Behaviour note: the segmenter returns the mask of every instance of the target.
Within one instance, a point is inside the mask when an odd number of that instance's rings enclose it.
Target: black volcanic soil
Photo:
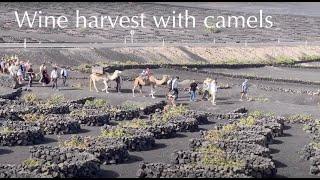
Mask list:
[[[260,110],[267,112],[273,112],[280,115],[298,114],[311,114],[316,118],[320,117],[319,106],[318,108],[319,96],[313,96],[274,92],[269,92],[256,88],[259,84],[297,89],[301,88],[301,85],[286,83],[275,83],[260,81],[250,81],[249,95],[253,97],[260,97],[267,98],[267,102],[257,101],[246,101],[240,102],[239,99],[241,79],[235,79],[216,76],[218,83],[231,85],[232,89],[222,89],[218,91],[217,98],[217,106],[213,106],[207,101],[190,102],[188,92],[180,92],[180,98],[178,103],[187,104],[190,109],[212,112],[218,112],[225,113],[233,110],[239,107],[247,107],[249,111]],[[309,162],[300,159],[298,152],[309,140],[308,136],[302,129],[301,125],[286,124],[285,136],[276,138],[276,143],[270,146],[273,152],[272,156],[276,163],[278,170],[278,177],[317,177],[309,174]],[[142,161],[151,162],[169,162],[170,153],[175,150],[188,148],[188,142],[190,138],[199,136],[199,132],[191,133],[179,133],[178,137],[170,139],[156,140],[157,146],[154,150],[139,152],[129,152],[135,158],[126,163],[117,165],[103,165],[102,177],[134,177],[139,165]],[[137,97],[132,97],[131,90],[132,82],[124,82],[122,93],[119,94],[114,92],[114,87],[115,83],[113,81],[109,94],[101,92],[90,92],[88,88],[88,79],[80,80],[69,80],[69,88],[60,88],[60,91],[53,90],[49,87],[41,87],[38,83],[33,87],[32,91],[44,98],[54,94],[62,94],[69,99],[73,99],[86,96],[92,96],[104,98],[109,102],[113,104],[119,104],[127,100],[155,102],[164,99],[163,96],[165,89],[161,87],[157,87],[156,100],[149,97],[144,97],[137,94]],[[28,147],[0,147],[4,150],[0,156],[0,162],[5,163],[18,163],[29,157]],[[194,78],[198,81],[204,80],[207,76],[203,74],[167,69],[156,69],[152,71],[159,78],[164,74],[180,76],[181,81]],[[98,135],[100,131],[98,127],[91,127],[83,126],[84,131],[78,135]],[[57,145],[58,136],[54,135],[46,136],[48,145]],[[211,124],[199,126],[202,129],[209,129],[217,123],[223,123],[221,120],[211,119]],[[123,75],[130,76],[139,73],[142,69],[135,69],[131,70],[124,70]],[[70,86],[82,83],[83,90],[78,90]],[[315,86],[302,85],[304,89],[316,89]],[[12,90],[6,88],[0,88],[1,94]],[[149,95],[149,87],[143,87],[143,92]],[[63,135],[59,138],[65,138],[71,135]],[[99,84],[99,90],[103,86]]]
[[[286,79],[300,80],[307,81],[319,82],[319,78],[318,77],[319,73],[319,69],[293,68],[282,67],[266,66],[267,67],[257,68],[252,68],[232,69],[212,69],[208,71],[211,72],[209,71],[217,72],[221,72],[230,74],[241,75],[245,75],[263,77],[268,77]],[[307,64],[311,64],[313,63],[309,63]],[[205,70],[207,69],[202,69]]]

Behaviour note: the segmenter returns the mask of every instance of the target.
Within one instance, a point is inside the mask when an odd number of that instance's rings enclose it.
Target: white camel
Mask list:
[[[122,71],[116,70],[115,71],[112,75],[108,73],[102,74],[92,73],[89,78],[90,80],[90,91],[92,91],[92,82],[95,89],[97,93],[98,92],[99,92],[96,86],[96,81],[100,81],[102,80],[105,86],[105,88],[101,90],[104,91],[107,93],[109,93],[108,90],[108,82],[111,81],[115,80],[119,75],[120,73],[121,75]]]

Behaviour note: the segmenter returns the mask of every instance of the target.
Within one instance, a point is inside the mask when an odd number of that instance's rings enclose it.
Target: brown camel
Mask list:
[[[101,90],[104,91],[105,89],[106,93],[110,93],[108,91],[108,82],[111,81],[115,80],[119,75],[123,71],[115,70],[116,71],[112,74],[106,73],[107,74],[102,74],[92,73],[89,78],[90,78],[90,91],[92,91],[92,82],[94,86],[94,87],[97,92],[99,92],[96,86],[96,81],[100,81],[102,80],[105,86],[105,88]]]
[[[154,89],[156,85],[161,85],[167,82],[167,81],[169,77],[168,75],[163,75],[162,79],[161,80],[157,80],[152,74],[147,80],[145,80],[140,76],[136,78],[135,78],[132,91],[133,95],[134,98],[135,96],[135,89],[138,85],[140,88],[140,94],[142,94],[142,86],[146,86],[150,85],[151,89],[151,93],[149,94],[153,97],[151,98],[155,98],[154,95],[155,92]]]

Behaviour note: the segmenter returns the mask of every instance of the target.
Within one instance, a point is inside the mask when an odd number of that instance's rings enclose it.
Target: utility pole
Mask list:
[[[131,30],[130,32],[131,38],[131,42],[133,45],[133,36],[135,32],[133,31],[135,30]]]

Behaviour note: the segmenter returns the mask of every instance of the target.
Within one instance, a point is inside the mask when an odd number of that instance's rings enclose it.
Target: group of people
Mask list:
[[[58,89],[58,80],[61,76],[62,80],[62,84],[63,86],[67,86],[66,83],[68,75],[68,72],[66,68],[62,67],[60,69],[60,75],[58,72],[58,67],[57,65],[53,65],[53,69],[51,72],[50,77],[47,70],[47,67],[45,63],[42,63],[39,68],[40,78],[39,83],[42,83],[43,86],[50,83],[51,81],[52,85],[51,87],[54,89]]]
[[[5,59],[4,57],[1,58],[0,63],[0,67],[1,73],[6,74],[10,73],[10,76],[14,77],[14,79],[18,84],[22,84],[23,80],[28,79],[29,79],[29,85],[31,84],[30,82],[32,82],[32,78],[34,75],[32,67],[32,64],[28,61],[19,60],[17,56],[13,56],[9,59]]]
[[[36,74],[33,69],[33,68],[32,64],[28,61],[19,60],[19,58],[15,55],[10,58],[6,59],[5,58],[1,58],[0,63],[0,72],[5,74],[9,74],[13,78],[15,82],[21,85],[24,81],[28,81],[28,87],[32,87],[33,80],[35,79],[37,75],[40,75],[40,78],[39,83],[42,83],[43,87],[47,84],[52,83],[52,88],[57,89],[58,89],[57,81],[60,76],[60,74],[63,80],[62,85],[66,87],[66,82],[68,75],[68,71],[63,67],[60,68],[61,70],[59,75],[58,71],[58,67],[57,65],[53,65],[53,69],[49,77],[48,72],[46,64],[44,63],[41,64],[39,69],[39,73]]]
[[[207,78],[203,83],[202,92],[203,93],[202,98],[204,100],[211,100],[212,105],[216,105],[216,94],[218,90],[219,86],[217,84],[217,80],[215,79],[210,80],[212,79]],[[168,88],[167,97],[171,105],[176,106],[175,102],[178,98],[179,91],[178,88],[178,83],[179,77],[177,76],[173,78],[172,78],[167,82]],[[197,82],[193,79],[189,86],[190,100],[192,102],[196,101],[197,91],[198,90],[200,89]],[[244,96],[247,100],[249,100],[247,95],[249,87],[248,83],[248,79],[245,79],[241,86],[241,92],[240,101],[243,101]]]

